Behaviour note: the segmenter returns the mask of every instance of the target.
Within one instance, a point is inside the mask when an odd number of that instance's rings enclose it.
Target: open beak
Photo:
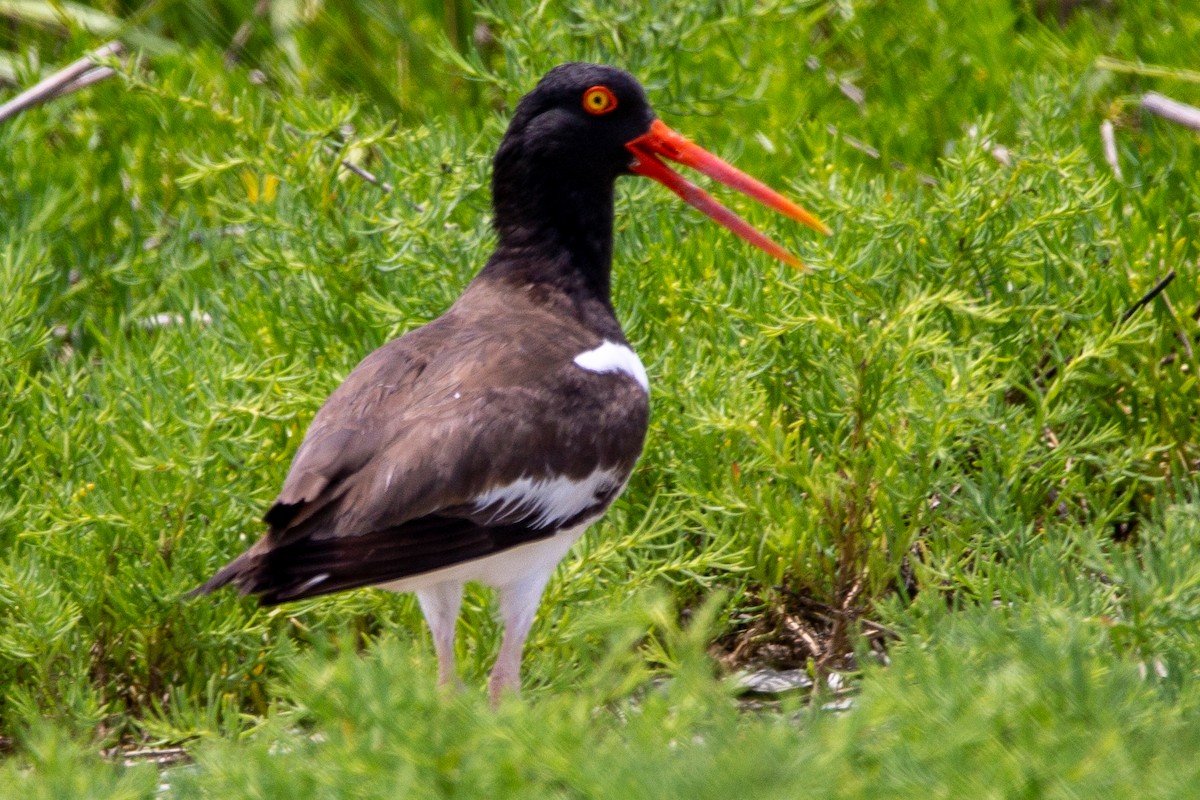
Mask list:
[[[674,171],[661,160],[660,156],[692,168],[826,235],[832,231],[812,214],[768,187],[678,134],[659,120],[654,120],[648,132],[628,142],[625,146],[636,158],[630,168],[632,172],[658,181],[676,193],[679,197],[734,233],[768,253],[793,266],[804,267],[800,260],[719,203],[709,194]]]

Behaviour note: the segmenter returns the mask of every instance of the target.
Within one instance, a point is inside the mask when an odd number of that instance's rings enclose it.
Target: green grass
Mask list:
[[[110,80],[0,124],[0,742],[11,742],[0,783],[21,797],[153,797],[160,774],[100,758],[101,749],[184,743],[196,763],[166,771],[171,796],[713,796],[1195,797],[1200,749],[1200,500],[1196,427],[1200,165],[1195,134],[1142,113],[1136,100],[1151,89],[1200,106],[1200,85],[1190,79],[1200,14],[1176,2],[1086,4],[1062,24],[1023,2],[939,3],[693,2],[640,11],[634,5],[274,4],[309,15],[259,20],[233,68],[224,52],[254,3],[97,4],[109,28],[65,4],[51,26],[20,3],[1,4],[0,73],[27,84],[120,31],[147,55]],[[731,197],[727,198],[815,268],[806,276],[755,252],[648,182],[624,180],[619,187],[614,303],[652,378],[653,421],[646,453],[624,496],[558,570],[529,641],[525,700],[491,712],[477,687],[452,700],[435,693],[432,650],[413,599],[364,591],[262,611],[230,593],[184,603],[179,597],[254,539],[311,414],[366,352],[442,313],[489,254],[488,163],[513,103],[555,62],[596,59],[631,68],[668,124],[809,205],[836,230],[824,241]],[[850,671],[854,705],[835,714],[821,693],[757,713],[738,711],[713,656]],[[469,686],[480,687],[498,643],[490,595],[469,591],[457,646]],[[1114,122],[1123,178],[1105,164],[1098,130]],[[348,157],[395,187],[388,193],[338,167]],[[1126,314],[1169,269],[1178,275],[1161,296]],[[897,635],[880,656],[879,625]]]

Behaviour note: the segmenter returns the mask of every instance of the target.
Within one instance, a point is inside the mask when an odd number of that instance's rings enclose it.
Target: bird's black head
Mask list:
[[[689,166],[823,233],[829,230],[812,214],[678,134],[656,118],[638,81],[625,71],[602,65],[571,63],[554,68],[520,101],[494,160],[493,200],[500,243],[486,271],[517,274],[520,280],[550,280],[584,287],[581,291],[608,302],[612,244],[613,190],[616,178],[626,173],[647,176],[665,185],[686,201],[748,241],[789,263],[799,265],[800,261],[667,166],[664,159]]]
[[[522,160],[524,168],[552,172],[563,180],[584,181],[598,180],[610,182],[628,171],[633,159],[625,145],[648,131],[655,117],[642,87],[632,75],[614,67],[583,63],[567,63],[554,68],[544,76],[535,88],[520,101],[496,157],[497,179],[502,175],[514,160]]]
[[[495,226],[500,237],[494,268],[520,273],[522,281],[549,277],[558,283],[581,281],[586,293],[602,297],[607,302],[612,243],[614,180],[629,171],[636,158],[626,145],[648,131],[655,118],[640,84],[629,74],[613,67],[573,62],[554,68],[520,101],[494,159],[492,183]]]

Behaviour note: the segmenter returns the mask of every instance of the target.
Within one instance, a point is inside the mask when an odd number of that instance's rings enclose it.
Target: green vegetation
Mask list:
[[[1194,69],[1200,10],[1178,2],[733,2],[524,4],[275,2],[259,16],[250,1],[107,3],[0,2],[0,80],[23,87],[116,36],[142,58],[111,62],[118,76],[0,123],[0,742],[0,796],[153,798],[165,776],[169,796],[1195,797],[1200,791],[1200,512],[1197,375],[1200,154],[1196,134],[1143,112],[1137,100],[1151,89],[1200,106]],[[488,592],[468,591],[458,645],[470,691],[450,699],[435,692],[432,648],[413,599],[367,590],[263,611],[229,592],[188,603],[179,597],[255,538],[306,424],[329,391],[373,347],[442,313],[489,253],[488,164],[512,104],[550,66],[568,59],[606,60],[637,73],[668,123],[815,209],[836,231],[827,241],[729,198],[815,269],[803,275],[756,252],[646,180],[619,185],[615,304],[653,380],[653,422],[646,454],[625,495],[558,570],[528,644],[525,699],[491,712],[479,688],[498,643]],[[852,706],[835,713],[827,690],[741,711],[723,667],[764,664],[849,673]],[[98,754],[182,744],[195,762],[162,772]],[[1105,161],[1099,127],[1114,124],[1121,177]],[[392,191],[342,168],[343,158],[378,176]],[[1146,294],[1172,270],[1178,277],[1152,299]]]

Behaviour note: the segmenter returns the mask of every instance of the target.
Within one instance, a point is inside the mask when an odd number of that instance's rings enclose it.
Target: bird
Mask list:
[[[571,62],[553,68],[518,103],[492,162],[494,252],[445,314],[385,344],[364,358],[318,410],[297,450],[278,497],[264,516],[267,533],[188,595],[204,595],[230,584],[267,606],[368,586],[415,594],[433,639],[440,685],[461,686],[455,663],[455,634],[465,583],[478,582],[496,589],[504,633],[487,685],[491,702],[520,691],[522,652],[549,577],[577,540],[622,492],[643,449],[650,414],[648,374],[623,333],[611,299],[615,181],[625,175],[649,176],[734,233],[789,264],[801,262],[665,164],[664,159],[691,167],[824,234],[831,232],[817,217],[672,130],[656,116],[638,79],[614,66]]]

